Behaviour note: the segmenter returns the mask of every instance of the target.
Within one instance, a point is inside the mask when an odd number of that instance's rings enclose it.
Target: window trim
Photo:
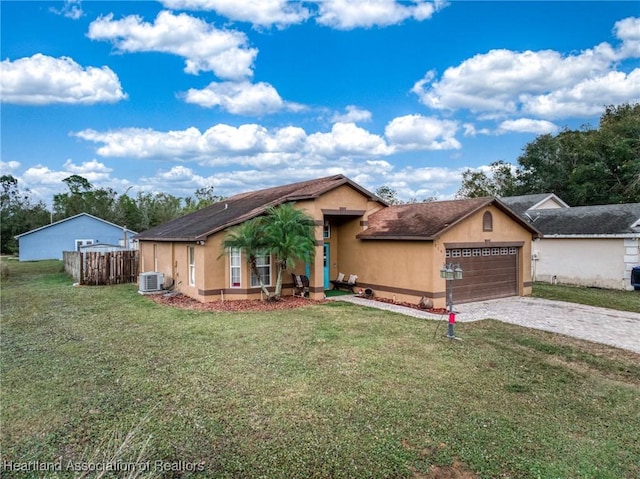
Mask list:
[[[195,246],[189,245],[187,248],[188,278],[188,282],[190,286],[195,286],[196,282],[196,272],[195,267],[196,269],[195,260]]]
[[[272,259],[270,253],[265,254],[261,253],[256,255],[256,262],[260,259],[268,258],[269,259],[262,265],[259,264],[257,265],[259,272],[261,268],[268,268],[268,281],[263,283],[266,286],[272,286]],[[260,283],[258,279],[251,270],[250,279],[250,287],[260,287]]]
[[[238,248],[231,248],[229,252],[229,274],[230,272],[229,280],[230,288],[235,288],[233,289],[241,288],[242,284],[242,251]],[[237,270],[238,283],[233,283],[234,275],[234,270]],[[234,258],[237,258],[237,265],[234,265]]]
[[[493,217],[491,212],[490,211],[486,211],[483,215],[482,222],[482,228],[484,232],[492,232],[493,230]]]
[[[154,263],[154,267],[153,271],[156,272],[158,272],[158,247],[157,243],[154,243],[153,246],[153,253]]]

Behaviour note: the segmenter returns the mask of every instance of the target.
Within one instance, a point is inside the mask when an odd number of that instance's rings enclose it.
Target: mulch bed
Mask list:
[[[170,294],[152,295],[147,296],[153,301],[158,304],[192,310],[226,312],[265,312],[283,310],[294,309],[315,304],[321,304],[327,301],[318,301],[305,298],[289,296],[282,296],[280,300],[276,301],[254,300],[238,300],[216,301],[203,303],[179,293],[168,293]],[[425,309],[421,308],[416,304],[404,302],[399,302],[384,298],[375,297],[371,300],[406,307],[434,314],[446,314],[448,310],[445,308],[435,308]]]
[[[159,304],[185,309],[205,311],[230,312],[264,312],[293,309],[311,305],[312,304],[319,304],[324,301],[316,301],[305,298],[289,296],[282,296],[280,300],[276,301],[252,300],[239,300],[215,301],[206,303],[202,303],[185,295],[172,293],[173,294],[151,295],[148,296],[151,300]]]

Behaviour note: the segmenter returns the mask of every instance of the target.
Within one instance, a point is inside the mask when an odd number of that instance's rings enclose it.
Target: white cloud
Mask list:
[[[80,19],[84,14],[80,0],[66,0],[63,7],[61,9],[57,9],[53,7],[50,8],[50,11],[58,15],[62,15],[66,17],[71,19],[76,20]]]
[[[448,120],[442,120],[432,117],[426,117],[419,115],[409,115],[393,119],[385,128],[385,135],[393,146],[400,150],[426,150],[458,149],[462,146],[455,137],[458,127],[457,122]]]
[[[475,125],[471,123],[463,123],[464,132],[463,136],[468,137],[474,137],[480,134],[487,135],[491,135],[491,130],[487,128],[483,128],[477,129]]]
[[[68,159],[63,165],[64,169],[70,173],[82,176],[92,182],[104,179],[104,180],[108,179],[110,174],[113,170],[95,159],[89,161],[83,162],[79,165],[74,164],[72,160]]]
[[[392,149],[388,147],[384,139],[363,129],[352,123],[337,123],[332,126],[331,132],[327,133],[315,133],[309,136],[307,142],[307,146],[310,153],[321,157],[328,157],[335,158],[350,157],[385,156],[391,153]]]
[[[606,104],[616,104],[637,100],[640,96],[640,87],[637,70],[627,73],[616,70],[619,60],[627,58],[640,57],[640,19],[628,18],[616,23],[614,33],[622,42],[618,49],[605,42],[576,54],[566,55],[550,50],[517,52],[503,49],[492,50],[484,54],[479,54],[445,70],[439,79],[434,70],[430,71],[414,85],[412,90],[427,107],[440,110],[455,110],[464,109],[481,114],[485,118],[496,118],[519,114],[535,115],[546,119],[593,116],[598,114]]]
[[[341,122],[344,123],[349,123],[366,122],[371,121],[372,115],[370,111],[363,109],[361,109],[354,105],[348,105],[346,108],[346,112],[342,114],[336,113],[332,116],[331,121],[333,123]]]
[[[183,14],[176,15],[167,11],[160,11],[153,24],[145,22],[138,16],[128,16],[120,20],[114,20],[112,14],[100,18],[91,23],[88,34],[90,39],[111,41],[120,52],[146,52],[153,51],[174,54],[185,58],[185,72],[196,75],[201,71],[213,71],[219,78],[237,80],[252,76],[253,63],[258,51],[247,46],[247,36],[239,31],[218,29],[202,20]]]
[[[422,0],[414,0],[410,2],[398,2],[394,0],[322,0],[317,2],[319,14],[316,20],[319,24],[342,30],[347,30],[359,28],[383,27],[400,23],[408,19],[412,19],[420,21],[430,18],[438,10],[447,5],[444,1],[429,2]]]
[[[268,27],[274,25],[280,28],[306,21],[311,14],[301,3],[284,0],[257,0],[247,1],[227,0],[160,0],[164,6],[171,9],[202,10],[213,11],[234,21],[248,22],[259,27]]]
[[[57,104],[81,104],[86,105],[98,103],[113,103],[128,97],[123,91],[117,75],[107,66],[101,68],[91,67],[84,68],[68,57],[55,58],[38,53],[15,61],[5,60],[0,63],[0,88],[2,101],[9,103],[38,105]]]
[[[103,144],[104,146],[98,148],[97,152],[100,156],[109,157],[156,158],[182,158],[197,157],[200,151],[203,137],[198,129],[192,127],[181,131],[158,132],[150,129],[128,128],[104,132],[100,132],[90,129],[75,133],[74,135],[85,140]]]
[[[68,158],[60,169],[52,169],[48,166],[36,165],[28,168],[18,177],[20,187],[28,188],[36,198],[50,205],[54,194],[69,192],[63,180],[68,177],[75,174],[84,177],[96,188],[112,188],[117,192],[122,193],[132,186],[130,180],[115,178],[112,175],[113,170],[95,159],[77,164]]]
[[[60,190],[66,188],[62,180],[73,174],[67,171],[54,171],[43,165],[37,165],[27,169],[21,176],[26,184],[31,189],[44,186],[57,186]]]
[[[419,21],[431,18],[434,13],[448,5],[446,1],[440,0],[431,1],[421,0],[402,1],[390,0],[310,0],[303,2],[280,0],[258,0],[239,2],[235,0],[161,0],[164,6],[171,9],[200,10],[213,11],[232,20],[252,23],[256,27],[270,27],[285,28],[291,25],[302,23],[314,16],[318,24],[342,30],[359,28],[383,27],[401,23],[408,19]],[[315,4],[317,8],[314,12],[303,4]]]
[[[601,114],[606,105],[640,101],[640,67],[627,74],[623,72],[614,71],[578,82],[570,87],[559,89],[548,94],[535,96],[523,95],[521,99],[523,112],[546,118],[561,118],[569,116],[578,117],[596,116]]]
[[[317,132],[309,134],[302,128],[292,126],[270,129],[257,124],[245,124],[238,126],[217,124],[202,132],[193,126],[184,130],[162,132],[150,129],[130,128],[101,132],[90,129],[72,133],[76,137],[98,144],[96,153],[102,157],[196,161],[202,164],[219,166],[240,164],[258,166],[290,164],[303,161],[308,165],[317,165],[328,162],[339,162],[350,159],[379,160],[400,150],[432,150],[457,149],[461,146],[455,138],[458,123],[413,115],[395,119],[385,128],[386,138],[351,123],[336,122],[328,132]]]
[[[619,21],[615,23],[614,30],[615,36],[623,41],[620,51],[620,56],[623,58],[636,58],[640,57],[640,18],[630,17]]]
[[[240,82],[213,82],[202,90],[190,89],[184,96],[186,102],[196,104],[205,107],[219,107],[233,114],[250,115],[258,116],[277,112],[282,110],[299,111],[305,107],[301,105],[284,101],[273,86],[265,82],[253,83],[246,81]]]
[[[521,119],[503,121],[499,126],[497,133],[500,134],[509,132],[526,133],[534,133],[538,135],[547,134],[555,134],[559,129],[556,125],[548,121],[542,120],[537,120],[525,118],[519,118]]]
[[[475,112],[494,111],[508,113],[512,113],[518,110],[518,94],[538,94],[571,86],[581,79],[590,77],[607,69],[615,57],[611,47],[602,46],[597,50],[589,50],[578,55],[565,58],[557,52],[548,50],[536,52],[515,52],[507,50],[493,50],[486,54],[478,54],[456,67],[449,67],[439,81],[431,81],[434,73],[430,71],[424,79],[416,83],[412,91],[418,94],[425,105],[437,109],[468,109]]]
[[[0,160],[0,171],[1,171],[3,175],[12,175],[19,169],[21,165],[19,162],[15,161],[11,161],[5,162]]]

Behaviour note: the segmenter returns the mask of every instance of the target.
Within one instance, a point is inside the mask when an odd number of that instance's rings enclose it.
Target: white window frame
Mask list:
[[[265,254],[262,252],[258,254],[257,253],[256,258],[258,270],[262,273],[264,269],[265,273],[261,275],[265,286],[271,286],[272,277],[271,272],[271,256],[269,253]],[[250,280],[251,287],[259,287],[260,284],[258,279],[252,271],[251,274],[251,282]],[[267,281],[264,281],[266,277]]]
[[[190,286],[195,286],[196,279],[195,262],[195,246],[187,246],[188,266],[188,281]]]
[[[325,239],[329,239],[331,236],[331,226],[329,221],[327,220],[325,220],[323,226],[323,238]]]
[[[242,282],[242,251],[237,248],[232,248],[229,252],[230,281],[230,288],[241,288]],[[237,282],[234,282],[234,273],[237,274]]]

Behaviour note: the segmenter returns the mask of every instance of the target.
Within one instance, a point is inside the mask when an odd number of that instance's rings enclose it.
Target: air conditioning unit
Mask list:
[[[139,292],[141,293],[161,291],[163,287],[164,277],[164,273],[154,272],[147,272],[139,274]]]

